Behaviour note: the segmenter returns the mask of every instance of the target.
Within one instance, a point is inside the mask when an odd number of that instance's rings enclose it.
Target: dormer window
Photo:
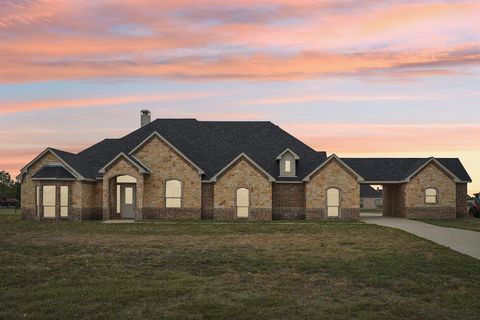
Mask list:
[[[291,173],[291,160],[285,160],[284,165],[285,163],[285,173]]]
[[[296,162],[299,158],[292,150],[288,148],[284,151],[279,155],[278,155],[276,159],[279,160],[279,176],[282,177],[295,177],[296,175]]]

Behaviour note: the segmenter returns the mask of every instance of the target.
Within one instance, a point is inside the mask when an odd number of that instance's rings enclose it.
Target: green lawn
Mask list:
[[[0,215],[6,214],[7,215],[11,215],[15,214],[15,212],[19,215],[20,213],[20,209],[18,209],[15,211],[15,209],[8,209],[0,208]]]
[[[464,218],[464,219],[442,220],[423,219],[421,220],[420,221],[439,226],[463,229],[475,231],[480,231],[480,219],[476,218]]]
[[[480,261],[397,230],[361,223],[242,223],[228,224],[202,223],[149,223],[108,225],[97,222],[18,222],[18,215],[1,214],[0,222],[0,319],[159,319],[437,319],[477,319],[480,312]]]

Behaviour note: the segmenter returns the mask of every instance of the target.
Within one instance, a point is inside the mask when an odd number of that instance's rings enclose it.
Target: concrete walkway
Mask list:
[[[116,220],[106,220],[101,223],[110,224],[120,224],[131,223],[135,223],[135,220],[133,219],[120,219]]]
[[[360,220],[364,222],[387,227],[396,228],[411,233],[415,235],[432,241],[439,244],[475,258],[480,259],[480,232],[451,228],[437,226],[417,221],[391,217],[383,217],[361,216]]]

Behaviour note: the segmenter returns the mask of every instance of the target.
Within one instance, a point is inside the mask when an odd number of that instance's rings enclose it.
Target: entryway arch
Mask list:
[[[136,186],[137,180],[135,177],[128,175],[122,175],[115,177],[116,189],[116,213],[123,219],[131,219],[135,218],[136,198],[136,192],[137,194]]]

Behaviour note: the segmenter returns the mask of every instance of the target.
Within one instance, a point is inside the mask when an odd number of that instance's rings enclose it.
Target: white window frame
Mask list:
[[[429,188],[425,189],[425,203],[428,204],[437,204],[438,198],[438,191],[434,188]]]
[[[237,189],[235,194],[236,198],[235,197],[236,213],[237,217],[242,218],[248,218],[250,213],[250,191],[248,188],[242,187]],[[247,202],[245,206],[245,203],[240,203],[240,200],[242,200],[239,195],[239,192],[243,192],[244,190],[248,193],[246,193],[247,198],[246,200]]]
[[[291,170],[292,170],[291,165],[291,160],[288,159],[284,161],[284,169],[285,173],[291,174],[292,173]]]
[[[61,186],[60,187],[60,217],[68,217],[69,213],[69,186],[63,185]]]
[[[326,195],[327,213],[327,217],[339,217],[340,215],[340,191],[339,189],[334,187],[329,187],[331,188],[326,189],[325,193]],[[337,199],[332,199],[329,195],[329,191],[331,190],[335,190],[337,194]],[[336,200],[339,202],[336,204],[329,201],[334,201],[332,200]],[[336,210],[333,209],[336,208]]]
[[[46,185],[42,186],[42,196],[43,216],[45,218],[56,218],[56,186],[54,185]],[[49,203],[52,201],[45,201],[48,200],[52,200],[50,199],[46,199],[47,195],[50,193],[46,192],[45,193],[46,189],[52,189],[53,187],[53,205]],[[53,217],[50,213],[47,217],[45,214],[47,210],[44,210],[47,208],[53,208]]]
[[[181,208],[182,206],[182,188],[183,186],[181,181],[176,179],[171,179],[165,182],[165,207],[168,208]],[[170,192],[169,188],[169,184],[174,183],[175,183],[178,182],[178,188],[180,189],[176,189]],[[172,188],[177,188],[177,186],[172,186]],[[174,191],[178,191],[178,194],[174,194],[177,193]]]

